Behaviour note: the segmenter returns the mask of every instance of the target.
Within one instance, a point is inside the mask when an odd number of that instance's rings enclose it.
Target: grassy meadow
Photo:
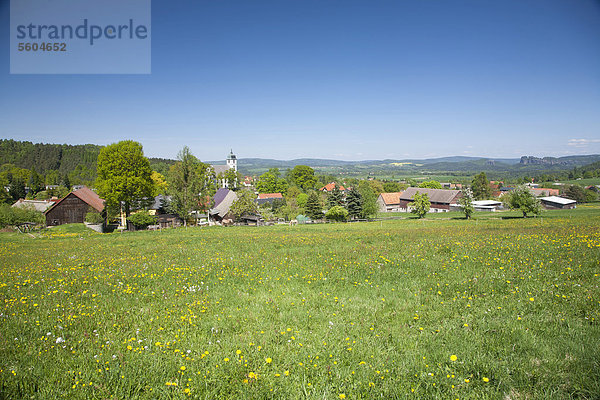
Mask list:
[[[0,232],[0,399],[182,399],[186,398],[309,399],[433,398],[448,399],[596,399],[600,397],[600,209],[590,207],[569,211],[545,212],[543,218],[510,218],[399,220],[367,223],[261,227],[197,228],[101,235],[76,225],[49,229],[37,237]]]

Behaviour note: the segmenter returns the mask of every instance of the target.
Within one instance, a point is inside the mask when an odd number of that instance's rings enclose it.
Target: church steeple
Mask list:
[[[230,169],[234,169],[237,173],[237,159],[231,148],[230,154],[228,156],[226,161],[227,165]]]

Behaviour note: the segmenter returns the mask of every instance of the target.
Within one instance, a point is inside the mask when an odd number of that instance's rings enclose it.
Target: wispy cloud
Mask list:
[[[568,144],[568,146],[583,148],[588,146],[591,144],[596,143],[600,143],[600,139],[569,139]]]

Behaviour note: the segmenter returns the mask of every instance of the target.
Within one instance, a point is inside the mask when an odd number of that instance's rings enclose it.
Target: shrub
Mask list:
[[[85,218],[85,222],[92,224],[102,224],[104,221],[104,219],[100,213],[96,211],[90,211],[86,214]]]
[[[348,212],[344,207],[338,205],[332,207],[327,211],[325,215],[328,220],[332,220],[342,222],[342,221],[346,221],[348,218],[349,213]]]
[[[142,229],[146,228],[150,225],[156,224],[158,220],[156,216],[149,215],[147,212],[138,212],[128,217],[127,220],[131,223],[137,228]]]
[[[7,204],[2,204],[0,207],[0,227],[13,226],[26,222],[33,222],[41,225],[45,223],[45,218],[43,214],[32,207],[25,207],[21,208],[13,207]]]

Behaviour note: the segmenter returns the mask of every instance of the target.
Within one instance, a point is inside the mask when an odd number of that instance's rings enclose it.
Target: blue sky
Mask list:
[[[332,1],[328,0],[230,1],[152,1],[152,73],[148,75],[9,75],[9,1],[0,0],[0,137],[49,143],[106,144],[129,138],[143,143],[146,155],[173,158],[185,144],[202,160],[220,160],[233,148],[237,156],[288,159],[304,157],[352,160],[394,158],[423,158],[454,155],[495,157],[546,156],[600,153],[600,2],[590,0],[414,1]]]

